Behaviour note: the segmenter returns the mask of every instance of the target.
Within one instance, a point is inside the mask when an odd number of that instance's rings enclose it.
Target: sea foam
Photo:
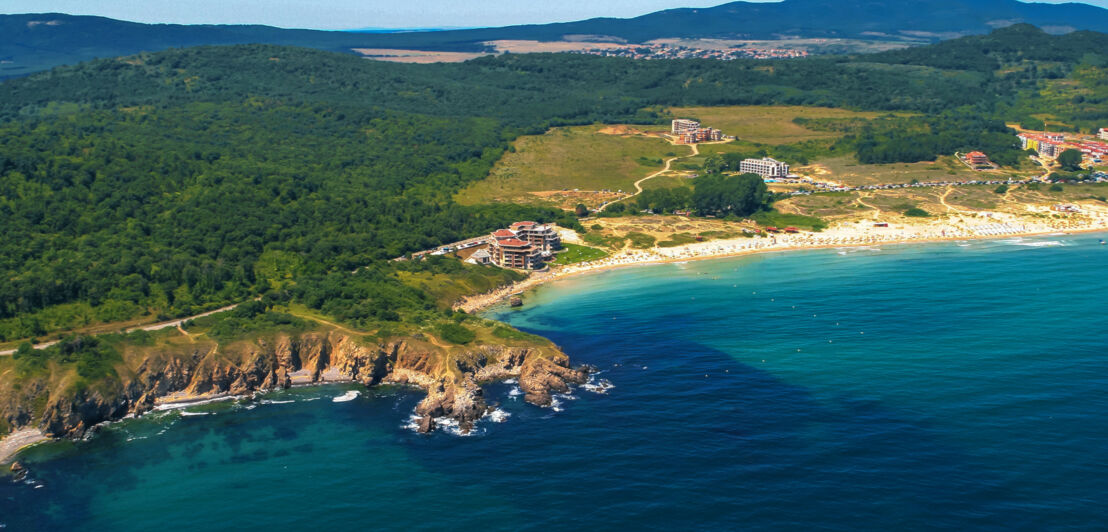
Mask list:
[[[332,401],[337,403],[340,402],[348,402],[353,400],[360,396],[360,391],[354,390],[347,392],[340,396],[332,398]]]

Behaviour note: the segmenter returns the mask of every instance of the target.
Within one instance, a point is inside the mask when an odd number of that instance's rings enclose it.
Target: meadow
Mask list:
[[[699,119],[704,126],[720,129],[726,134],[736,136],[739,140],[773,145],[784,144],[813,140],[838,138],[843,134],[836,132],[818,131],[806,128],[793,122],[795,118],[815,119],[820,118],[874,118],[890,114],[879,112],[858,112],[844,109],[796,106],[723,106],[719,107],[671,107],[666,110],[675,117]]]
[[[542,135],[524,136],[514,142],[512,148],[495,164],[488,178],[470,185],[458,193],[455,198],[460,204],[469,205],[498,202],[529,203],[544,203],[545,199],[532,193],[568,190],[572,191],[633,190],[634,182],[661,169],[665,158],[689,153],[687,147],[675,146],[660,138],[626,134],[607,134],[601,132],[602,126],[557,127]]]

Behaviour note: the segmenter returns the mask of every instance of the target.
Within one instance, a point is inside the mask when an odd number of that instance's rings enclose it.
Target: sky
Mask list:
[[[0,0],[0,14],[55,12],[83,15],[97,15],[123,20],[152,23],[211,24],[261,24],[290,28],[332,29],[381,28],[473,27],[570,21],[602,16],[631,17],[674,7],[708,7],[725,3],[729,0],[384,0],[20,0]],[[1088,0],[1084,3],[1108,8],[1108,0]],[[1061,3],[1066,0],[1044,0],[1053,3]]]

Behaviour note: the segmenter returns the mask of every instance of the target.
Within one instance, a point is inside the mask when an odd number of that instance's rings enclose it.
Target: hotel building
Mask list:
[[[746,159],[740,163],[740,171],[743,173],[752,173],[760,175],[765,178],[776,178],[787,177],[789,173],[789,165],[771,158],[766,157],[759,159]]]

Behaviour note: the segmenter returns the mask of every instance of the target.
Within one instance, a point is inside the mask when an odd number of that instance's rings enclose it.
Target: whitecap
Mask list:
[[[560,412],[564,411],[562,400],[576,400],[577,398],[573,396],[566,394],[558,394],[552,397],[549,407],[553,412]]]
[[[507,394],[511,397],[518,397],[518,396],[522,395],[522,393],[521,389],[517,386],[511,389]]]
[[[258,402],[261,404],[287,404],[295,402],[294,400],[276,400],[264,399]]]
[[[491,421],[497,423],[502,423],[506,421],[511,415],[510,413],[498,408],[490,412],[485,415],[484,418],[487,418]]]
[[[613,389],[615,387],[608,379],[599,379],[594,382],[590,377],[590,381],[581,386],[584,390],[598,394],[607,394],[609,390]]]
[[[1011,244],[1016,245],[1028,247],[1051,247],[1064,246],[1063,242],[1053,241],[1039,241],[1037,242],[1011,242]]]
[[[207,404],[219,401],[224,401],[236,399],[238,397],[232,396],[220,396],[211,398],[193,401],[179,402],[157,405],[152,409],[156,411],[176,410],[189,407]]]
[[[334,402],[346,402],[351,401],[355,399],[360,396],[360,391],[354,390],[347,392],[341,396],[335,397],[331,400]]]
[[[408,422],[403,425],[402,424],[402,428],[410,430],[414,432],[418,432],[419,426],[420,417],[414,413],[408,418]]]
[[[205,416],[213,414],[210,412],[195,412],[183,411],[179,414],[182,416],[188,417],[195,416]]]

